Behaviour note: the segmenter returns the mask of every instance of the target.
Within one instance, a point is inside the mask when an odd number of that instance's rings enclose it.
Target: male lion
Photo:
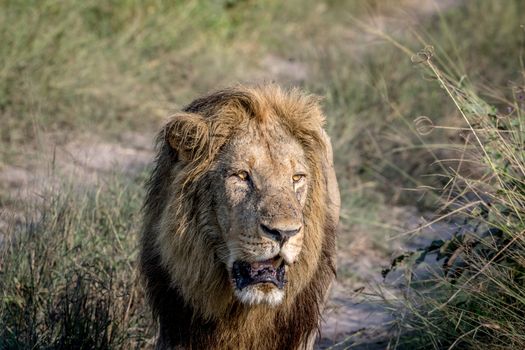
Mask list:
[[[141,268],[150,302],[159,326],[157,349],[191,348],[196,349],[284,349],[313,348],[327,291],[335,275],[335,230],[338,222],[340,198],[332,161],[331,145],[323,128],[324,118],[316,99],[294,90],[285,91],[273,85],[252,87],[237,87],[220,91],[196,100],[172,118],[158,135],[158,151],[155,167],[149,181],[141,246]]]

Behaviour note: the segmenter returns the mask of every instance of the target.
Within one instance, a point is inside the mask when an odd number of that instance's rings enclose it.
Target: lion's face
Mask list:
[[[304,227],[303,210],[306,201],[309,178],[309,171],[303,150],[297,142],[280,127],[265,128],[265,135],[257,127],[250,127],[233,137],[220,154],[212,172],[214,187],[213,201],[221,236],[225,246],[219,248],[218,255],[228,270],[234,294],[244,303],[278,305],[284,298],[284,287],[286,283],[286,271],[297,259],[303,244]]]
[[[184,300],[206,318],[225,316],[238,301],[248,306],[259,304],[290,307],[298,297],[318,298],[322,290],[304,290],[313,283],[327,284],[333,275],[333,236],[325,236],[326,232],[332,233],[338,218],[339,197],[333,168],[330,144],[322,128],[324,118],[315,99],[295,92],[286,93],[278,88],[227,90],[195,101],[182,112],[173,116],[159,135],[160,150],[148,200],[154,242],[146,241],[160,260],[160,266],[169,274],[171,286],[180,292]],[[259,311],[267,308],[252,307]]]

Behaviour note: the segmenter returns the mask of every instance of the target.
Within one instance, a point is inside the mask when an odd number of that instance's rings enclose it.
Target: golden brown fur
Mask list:
[[[317,331],[326,294],[335,274],[335,233],[339,212],[339,195],[332,163],[331,145],[323,129],[324,119],[316,99],[294,90],[286,91],[272,85],[251,88],[239,87],[220,91],[194,101],[171,120],[158,136],[158,152],[154,170],[148,184],[141,249],[141,268],[152,308],[160,327],[157,348],[236,349],[283,349],[310,348]],[[217,182],[212,177],[220,157],[224,158],[232,139],[248,128],[256,128],[257,134],[271,144],[273,132],[266,130],[270,124],[284,131],[302,150],[309,171],[308,188],[301,213],[304,218],[304,234],[300,238],[301,248],[294,263],[287,267],[287,283],[284,289],[284,299],[278,306],[263,304],[246,305],[235,297],[224,258],[226,242],[219,225],[215,200],[210,199]]]

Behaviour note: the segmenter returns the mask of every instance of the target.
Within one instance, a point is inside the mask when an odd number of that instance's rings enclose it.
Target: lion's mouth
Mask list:
[[[263,261],[255,262],[235,261],[232,268],[232,275],[233,281],[237,289],[241,290],[248,286],[263,283],[271,283],[280,289],[282,289],[286,283],[285,274],[285,264],[282,258],[277,257]]]

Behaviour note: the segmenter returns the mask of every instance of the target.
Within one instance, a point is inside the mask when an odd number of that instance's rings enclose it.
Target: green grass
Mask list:
[[[411,61],[407,52],[415,52],[429,43],[435,47],[435,63],[463,89],[465,82],[474,93],[502,111],[510,100],[504,89],[492,89],[488,87],[522,84],[521,54],[524,36],[521,27],[525,4],[518,0],[465,2],[406,27],[404,21],[386,36],[378,35],[371,44],[361,38],[374,37],[373,28],[361,25],[368,14],[395,15],[399,1],[322,1],[142,1],[0,1],[0,172],[4,164],[24,165],[30,162],[25,150],[40,151],[42,138],[61,145],[80,136],[96,135],[101,139],[117,143],[126,131],[153,133],[167,115],[205,92],[234,83],[273,80],[285,85],[295,84],[323,96],[328,128],[333,142],[343,204],[341,244],[349,244],[356,235],[370,235],[373,246],[386,255],[390,252],[387,236],[398,223],[384,222],[392,205],[415,206],[422,210],[435,210],[442,205],[436,192],[420,186],[443,187],[449,180],[439,175],[448,164],[434,161],[458,155],[443,145],[462,145],[456,130],[435,129],[428,135],[418,135],[413,119],[425,115],[436,125],[461,126],[460,114],[431,75]],[[5,325],[0,332],[0,348],[126,348],[141,347],[152,337],[149,315],[136,282],[136,233],[140,224],[141,180],[117,174],[79,191],[77,182],[47,193],[44,203],[18,203],[0,191],[1,207],[23,209],[23,221],[7,218],[9,235],[0,258],[0,317]],[[270,72],[266,57],[299,64],[307,73],[300,79]]]
[[[226,38],[232,26],[221,4],[205,2],[114,1],[110,2],[57,1],[2,1],[0,40],[3,44],[0,50],[0,111],[8,126],[2,128],[2,142],[9,145],[25,141],[33,135],[33,125],[48,131],[99,130],[144,127],[146,121],[165,116],[167,109],[188,97],[183,93],[192,88],[198,91],[198,80],[188,81],[188,77],[195,73],[192,69],[194,64],[206,66],[197,52],[217,49],[210,43]],[[212,72],[199,71],[205,77]],[[207,84],[204,78],[200,84]]]
[[[282,6],[282,2],[272,1],[257,5],[247,1],[109,1],[5,1],[0,2],[0,104],[0,113],[3,123],[0,139],[4,158],[12,157],[19,145],[34,141],[37,131],[59,132],[58,141],[62,140],[67,134],[87,131],[101,133],[113,139],[123,129],[152,130],[172,111],[187,103],[196,96],[213,89],[240,81],[254,81],[261,60],[271,49],[286,45],[297,36],[290,26],[294,23],[310,23],[318,12],[309,13],[317,6],[314,0]],[[258,74],[259,78],[268,79],[264,72]]]

